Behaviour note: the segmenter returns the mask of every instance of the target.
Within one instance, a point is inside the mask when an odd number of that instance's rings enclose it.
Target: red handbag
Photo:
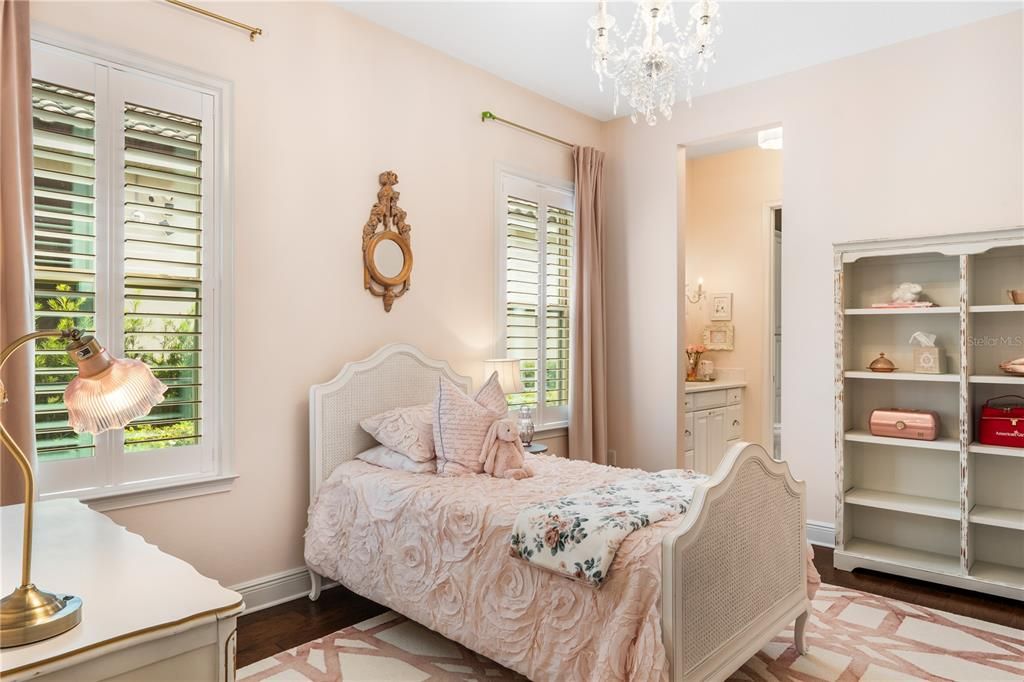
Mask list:
[[[978,439],[980,443],[989,445],[1024,448],[1024,403],[1020,403],[1003,406],[992,406],[991,402],[1008,398],[1016,398],[1024,402],[1024,397],[1016,395],[1007,395],[991,399],[985,402],[981,410]]]

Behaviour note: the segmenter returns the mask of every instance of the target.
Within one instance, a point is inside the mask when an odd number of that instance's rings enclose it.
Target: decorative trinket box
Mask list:
[[[876,409],[871,412],[869,424],[870,433],[876,436],[902,438],[933,441],[937,439],[939,430],[939,417],[937,413],[931,411],[891,408]]]

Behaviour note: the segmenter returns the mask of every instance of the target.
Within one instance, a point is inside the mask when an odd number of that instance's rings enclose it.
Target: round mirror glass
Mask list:
[[[387,278],[394,278],[400,274],[404,264],[404,256],[400,246],[395,241],[386,239],[378,242],[374,250],[373,257],[374,264],[378,272],[383,276]]]

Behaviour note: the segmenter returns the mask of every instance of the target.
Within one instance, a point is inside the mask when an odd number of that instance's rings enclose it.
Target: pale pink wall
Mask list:
[[[572,179],[571,157],[567,149],[479,119],[484,109],[579,143],[598,145],[601,125],[596,121],[353,16],[328,3],[203,3],[207,7],[264,28],[264,36],[251,43],[246,34],[160,2],[88,3],[35,2],[32,19],[63,30],[231,80],[234,84],[235,289],[236,465],[240,477],[231,492],[113,512],[113,519],[228,585],[301,566],[308,483],[308,386],[331,379],[346,361],[362,358],[387,342],[408,341],[479,380],[483,359],[492,356],[494,339],[494,182],[496,161],[544,176]],[[362,287],[360,233],[376,195],[378,173],[392,168],[400,175],[401,205],[408,211],[415,259],[412,288],[388,313]]]
[[[771,252],[770,226],[766,221],[767,206],[782,199],[782,152],[753,147],[687,160],[685,178],[680,178],[680,190],[685,190],[687,200],[683,228],[686,278],[694,288],[698,277],[704,277],[706,293],[729,292],[733,293],[733,324],[735,331],[734,351],[709,351],[704,357],[722,368],[743,368],[747,382],[744,404],[744,439],[756,442],[765,441],[771,411],[765,401],[764,374],[770,362],[768,324],[770,309],[766,306]],[[701,343],[703,328],[710,323],[711,304],[709,298],[695,305],[682,298],[679,303],[685,310],[686,343]]]
[[[653,128],[619,119],[606,126],[609,175],[609,236],[608,240],[610,447],[617,450],[618,463],[654,469],[673,466],[676,461],[678,341],[676,311],[682,255],[677,226],[677,146],[779,122],[785,127],[784,185],[787,224],[784,233],[783,449],[797,476],[808,481],[809,519],[833,521],[832,243],[851,239],[921,235],[1024,224],[1024,112],[1022,106],[1022,41],[1024,13],[1015,13],[696,99],[691,110],[679,104],[671,122],[661,121]]]

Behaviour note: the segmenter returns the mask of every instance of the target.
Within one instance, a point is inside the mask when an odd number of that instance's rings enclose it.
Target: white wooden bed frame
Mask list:
[[[708,484],[698,489],[689,511],[681,518],[678,527],[664,537],[662,560],[662,631],[673,680],[724,680],[790,623],[795,621],[794,638],[799,653],[806,653],[804,632],[809,606],[806,590],[805,484],[794,479],[785,463],[773,460],[760,445],[740,443],[730,449]],[[372,438],[359,427],[359,420],[391,408],[431,402],[441,373],[468,392],[472,380],[454,372],[447,362],[431,360],[412,345],[392,343],[363,361],[347,363],[333,380],[310,389],[310,503],[336,466],[375,444]],[[312,601],[319,597],[324,578],[310,569]]]

